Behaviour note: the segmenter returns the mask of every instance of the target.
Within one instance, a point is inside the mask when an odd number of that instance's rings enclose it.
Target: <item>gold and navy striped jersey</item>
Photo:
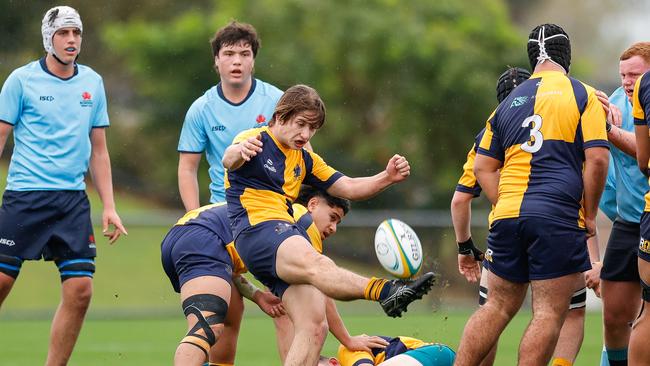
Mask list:
[[[174,226],[199,225],[215,233],[224,243],[233,263],[233,273],[238,274],[247,272],[247,268],[241,259],[235,248],[230,227],[226,203],[222,202],[208,205],[189,211],[181,218],[177,222]],[[299,204],[293,204],[293,215],[297,225],[306,231],[313,246],[319,253],[322,253],[322,242],[320,234],[307,208]]]
[[[401,336],[393,338],[384,336],[379,336],[389,342],[388,346],[385,348],[372,348],[372,353],[364,351],[353,351],[349,350],[342,345],[339,346],[337,358],[342,366],[353,366],[362,360],[370,362],[377,365],[386,360],[410,350],[420,348],[420,347],[432,344],[433,343],[427,343],[415,338]]]
[[[593,147],[609,148],[605,128],[605,114],[593,88],[577,80],[555,71],[544,71],[536,73],[514,90],[497,108],[492,118],[487,121],[485,133],[480,143],[478,152],[501,161],[498,200],[493,213],[493,220],[531,216],[542,217],[584,228],[584,213],[582,208],[583,192],[583,180],[582,175],[585,158],[584,150]]]
[[[298,226],[302,228],[307,232],[310,241],[315,250],[322,255],[323,250],[323,246],[320,232],[316,226],[310,213],[306,207],[300,204],[296,203],[292,205],[293,211],[293,216],[295,221]]]
[[[471,194],[475,197],[480,196],[481,188],[473,172],[474,164],[477,150],[485,130],[484,128],[475,138],[475,142],[467,155],[467,159],[463,167],[463,173],[460,178],[456,187],[455,191],[467,193]]]
[[[233,263],[233,273],[238,274],[245,273],[247,269],[236,250],[234,244],[227,213],[227,206],[224,202],[203,206],[188,212],[176,222],[175,226],[196,225],[201,226],[213,232],[226,244],[225,247],[229,254]]]
[[[633,109],[634,125],[650,125],[650,78],[649,73],[646,73],[637,79],[634,87],[633,98]],[[645,205],[644,212],[650,212],[650,192],[647,192],[645,196]]]
[[[269,220],[280,220],[290,222],[295,222],[292,216],[291,206],[298,194],[301,184],[307,184],[319,189],[325,190],[344,175],[327,165],[319,155],[305,149],[297,150],[283,147],[275,138],[267,127],[261,127],[242,132],[233,141],[233,145],[260,134],[264,150],[237,169],[227,172],[225,185],[227,204],[234,238],[244,229]]]

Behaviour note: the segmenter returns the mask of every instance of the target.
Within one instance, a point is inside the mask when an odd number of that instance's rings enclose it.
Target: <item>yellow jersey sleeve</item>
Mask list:
[[[337,180],[343,176],[343,174],[326,164],[324,160],[317,154],[307,150],[303,150],[307,153],[305,157],[306,174],[304,183],[311,185],[319,189],[326,190]]]
[[[321,237],[320,232],[318,229],[306,207],[301,204],[293,204],[292,206],[294,219],[297,225],[304,229],[307,233],[309,237],[310,242],[314,248],[318,253],[322,254],[323,250],[323,246]]]
[[[341,366],[353,366],[363,360],[367,363],[375,364],[375,359],[371,353],[364,351],[352,351],[348,349],[342,345],[340,345],[338,350],[337,357]]]
[[[597,97],[593,88],[585,85],[588,94],[586,107],[581,118],[581,126],[584,144],[585,149],[586,148],[593,146],[595,141],[607,141],[606,122],[606,115],[600,102]]]
[[[634,88],[632,104],[633,102],[633,109],[634,125],[647,125],[650,118],[650,84],[650,79],[647,72],[637,79]]]
[[[231,242],[226,245],[226,249],[230,255],[233,265],[233,269],[232,267],[233,274],[241,274],[247,272],[247,268],[243,261],[236,250],[235,245],[234,247],[234,242]]]

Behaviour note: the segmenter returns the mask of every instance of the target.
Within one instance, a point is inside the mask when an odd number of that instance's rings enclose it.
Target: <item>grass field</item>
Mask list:
[[[179,316],[175,318],[130,319],[108,320],[91,319],[86,323],[72,358],[70,365],[113,365],[132,366],[170,364],[178,340],[183,334],[184,322]],[[355,333],[365,332],[370,334],[407,335],[444,342],[456,349],[468,312],[440,313],[432,314],[408,314],[404,319],[392,320],[380,315],[343,315],[350,332]],[[0,337],[2,366],[17,366],[43,364],[46,353],[49,324],[48,320],[4,320],[1,325]],[[238,346],[237,365],[243,366],[278,365],[272,322],[259,314],[252,314],[245,318]],[[518,340],[528,320],[529,314],[522,314],[513,321],[502,338],[495,365],[515,365]],[[594,365],[598,363],[601,346],[599,317],[593,314],[588,316],[584,345],[576,365]],[[338,345],[333,337],[329,335],[323,354],[333,355]]]
[[[69,365],[159,365],[170,364],[177,342],[184,334],[185,324],[181,314],[178,296],[172,290],[160,264],[160,242],[169,227],[134,226],[133,220],[128,221],[129,236],[120,239],[116,245],[110,246],[98,234],[98,254],[92,305],[71,361]],[[0,366],[10,366],[43,364],[46,357],[50,318],[59,301],[60,281],[54,264],[40,261],[25,263],[15,287],[0,310]],[[376,304],[361,302],[340,304],[340,311],[351,333],[360,334],[407,335],[445,343],[456,349],[465,323],[475,305],[472,300],[459,308],[451,293],[454,288],[444,285],[434,289],[433,294],[416,306],[402,319],[387,319]],[[278,365],[278,360],[272,323],[254,305],[249,303],[240,338],[237,365]],[[601,322],[599,313],[590,313],[587,319],[584,344],[576,365],[593,365],[598,363],[601,347]],[[518,341],[529,319],[529,313],[524,313],[515,318],[502,337],[496,365],[515,365]],[[133,199],[127,199],[118,204],[122,214],[129,213],[131,217],[144,217],[153,211],[150,207],[142,208],[142,204]],[[329,336],[323,354],[334,355],[338,345],[335,339]],[[378,268],[354,267],[358,263],[351,261],[343,261],[344,266],[354,268],[362,273],[377,272]],[[94,210],[102,206],[93,201]],[[169,218],[169,226],[174,222],[174,218]],[[457,275],[454,270],[447,278]],[[96,235],[102,231],[96,227]]]

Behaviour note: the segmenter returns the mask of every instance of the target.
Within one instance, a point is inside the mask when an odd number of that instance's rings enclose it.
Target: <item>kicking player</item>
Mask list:
[[[188,211],[200,207],[197,173],[202,154],[205,150],[209,166],[211,203],[225,201],[224,170],[221,162],[224,151],[238,133],[268,122],[282,93],[278,88],[253,77],[256,56],[261,43],[253,25],[233,21],[217,31],[214,37],[210,42],[214,56],[215,68],[219,75],[220,82],[208,90],[191,105],[185,117],[178,146],[179,156],[178,174],[179,190],[184,207]]]
[[[630,325],[638,315],[642,300],[633,301],[641,293],[637,254],[640,235],[640,222],[644,207],[643,195],[648,191],[648,180],[639,170],[636,159],[636,145],[634,133],[634,119],[632,115],[632,96],[635,83],[639,76],[650,69],[650,42],[640,42],[632,45],[621,54],[619,65],[619,72],[621,79],[621,86],[608,98],[603,92],[597,92],[601,100],[609,106],[607,130],[610,143],[610,166],[604,192],[600,202],[600,208],[613,222],[612,229],[607,245],[600,273],[601,296],[603,301],[603,324],[605,345],[601,359],[601,366],[627,365],[628,344],[630,336]],[[597,262],[593,267],[600,269]]]
[[[292,206],[293,216],[299,228],[305,228],[311,244],[318,253],[323,254],[323,241],[336,233],[338,225],[350,209],[350,204],[348,200],[329,195],[326,191],[303,185],[296,200]],[[329,330],[345,348],[357,351],[370,351],[372,347],[382,348],[389,344],[380,337],[363,335],[355,336],[350,335],[339,314],[334,300],[328,297],[326,301],[326,317]],[[293,323],[287,315],[273,318],[276,330],[276,337],[280,359],[284,363],[294,335]]]
[[[282,299],[294,326],[295,334],[284,365],[316,365],[326,335],[325,296],[341,300],[365,299],[378,301],[389,316],[400,316],[408,304],[424,295],[433,284],[434,274],[428,273],[414,281],[388,280],[377,278],[368,279],[338,267],[328,258],[318,253],[296,226],[290,214],[291,204],[295,199],[302,182],[325,190],[332,195],[353,200],[366,199],[395,183],[405,180],[411,172],[406,158],[396,155],[390,159],[385,170],[375,176],[359,178],[347,177],[328,166],[318,155],[303,148],[325,121],[325,107],[316,90],[303,85],[296,85],[286,91],[279,101],[269,126],[250,130],[239,135],[225,152],[223,162],[227,170],[226,195],[230,219],[237,250],[251,273]]]
[[[519,350],[519,365],[546,364],[550,360],[569,307],[571,296],[583,272],[591,268],[586,246],[586,237],[596,236],[595,217],[607,170],[608,148],[605,127],[605,115],[593,88],[567,76],[570,63],[570,42],[567,34],[558,25],[544,24],[533,29],[528,40],[528,56],[535,73],[511,93],[497,109],[489,120],[477,154],[474,171],[488,199],[495,205],[486,254],[490,300],[475,312],[466,325],[458,352],[456,365],[476,365],[485,357],[523,302],[530,281],[533,295],[533,318],[522,339]]]
[[[640,224],[640,241],[638,251],[638,265],[642,291],[643,304],[641,308],[641,313],[632,326],[629,344],[629,355],[628,359],[630,365],[650,365],[650,350],[647,346],[647,341],[650,336],[650,320],[648,314],[648,307],[650,307],[650,191],[645,194],[645,205]],[[639,168],[644,175],[649,176],[650,142],[649,134],[650,116],[650,76],[647,71],[635,83],[633,94],[633,108],[637,153],[637,160]]]
[[[455,353],[449,346],[438,343],[428,343],[418,339],[404,336],[394,337],[380,336],[388,343],[386,347],[377,348],[367,351],[353,351],[340,344],[338,351],[338,359],[324,359],[328,362],[323,365],[358,366],[372,366],[376,365],[389,366],[452,366],[455,358]]]
[[[89,167],[95,185],[103,205],[102,223],[103,233],[112,245],[126,231],[115,209],[109,155],[106,144],[105,128],[109,125],[105,92],[101,76],[90,68],[76,63],[81,48],[83,27],[80,16],[75,9],[65,6],[56,6],[45,13],[41,28],[46,56],[17,69],[7,78],[0,94],[0,154],[4,148],[8,136],[13,130],[15,143],[7,178],[7,184],[0,209],[0,304],[6,298],[19,274],[23,261],[43,259],[56,262],[62,280],[62,299],[53,319],[46,365],[63,365],[67,364],[79,334],[92,294],[92,279],[95,268],[96,247],[90,215],[90,208],[85,189],[84,176]],[[115,226],[115,231],[108,231],[111,224]]]
[[[466,162],[463,166],[463,173],[459,181],[453,196],[451,206],[452,219],[459,251],[458,259],[459,271],[469,282],[477,282],[480,277],[479,298],[479,305],[483,306],[488,296],[487,279],[487,271],[484,267],[482,275],[480,271],[479,261],[483,259],[483,253],[472,243],[470,226],[471,220],[471,201],[480,195],[481,189],[475,178],[473,171],[476,153],[485,129],[476,136],[474,144],[468,153]],[[554,351],[552,365],[557,366],[572,365],[582,344],[584,333],[584,321],[586,302],[586,291],[584,280],[580,280],[570,302],[569,312],[563,324],[560,334],[558,343]],[[530,73],[526,70],[521,68],[510,68],[500,75],[497,82],[496,90],[498,103],[502,102],[510,93],[516,87],[530,77]],[[497,343],[481,363],[481,365],[493,365],[496,354]]]
[[[225,365],[214,347],[224,327],[230,325],[229,319],[236,319],[238,330],[242,315],[230,314],[228,307],[231,297],[237,296],[241,302],[240,294],[231,285],[233,277],[239,277],[246,269],[234,248],[225,202],[201,207],[189,212],[179,220],[166,236],[161,245],[161,256],[163,267],[175,291],[181,294],[183,312],[187,319],[189,331],[178,346],[174,359],[174,365],[201,365],[209,359],[216,360],[221,365]],[[280,299],[267,292],[258,291],[252,294],[251,298],[264,312],[273,317],[285,314]],[[228,363],[234,363],[234,351]],[[222,345],[227,348],[228,343]]]
[[[314,249],[321,253],[323,240],[336,233],[337,226],[343,217],[349,211],[350,205],[348,200],[330,196],[327,192],[303,185],[295,202],[292,206],[293,216],[299,228],[305,231]],[[242,317],[243,309],[243,304],[233,303],[234,293],[233,293],[225,323],[224,331],[212,350],[210,359],[218,365],[226,366],[234,364],[238,331]],[[327,320],[330,331],[340,342],[350,349],[359,350],[368,350],[372,347],[381,347],[387,344],[382,338],[362,335],[358,336],[350,336],[336,308],[335,302],[328,298],[326,306]],[[273,317],[276,329],[276,337],[280,358],[283,364],[293,338],[293,325],[287,315]],[[253,297],[262,291],[249,282],[246,286],[237,286],[241,293],[252,301],[257,302]],[[230,317],[233,321],[229,322]]]

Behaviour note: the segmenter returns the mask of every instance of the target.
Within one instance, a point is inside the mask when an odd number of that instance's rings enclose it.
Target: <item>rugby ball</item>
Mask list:
[[[423,259],[422,248],[419,238],[411,227],[399,220],[392,218],[383,221],[378,227],[375,236],[375,249],[377,257],[380,263],[386,271],[399,278],[409,278],[415,276],[421,268]]]

